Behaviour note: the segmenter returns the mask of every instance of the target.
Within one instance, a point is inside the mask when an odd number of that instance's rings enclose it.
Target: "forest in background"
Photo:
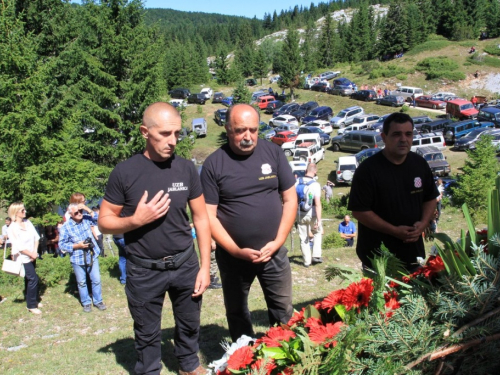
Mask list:
[[[385,18],[375,17],[370,6],[375,1],[359,0],[324,3],[266,14],[263,20],[207,14],[143,8],[141,0],[115,0],[85,1],[79,6],[60,0],[0,0],[0,148],[2,154],[0,172],[0,198],[7,204],[22,199],[31,213],[37,216],[51,215],[53,205],[64,204],[72,192],[81,191],[91,198],[102,196],[109,173],[116,164],[144,147],[137,126],[147,105],[166,96],[168,89],[178,86],[189,87],[210,82],[207,56],[216,56],[211,66],[217,70],[218,84],[234,84],[249,76],[264,77],[272,70],[283,77],[282,87],[295,89],[300,72],[333,67],[338,63],[356,63],[410,50],[434,33],[453,40],[477,38],[481,31],[487,31],[490,37],[500,36],[500,5],[496,0],[393,1]],[[329,16],[331,11],[354,6],[350,22],[336,22]],[[290,31],[282,42],[268,38],[258,46],[254,43],[257,38],[288,27]],[[315,21],[326,15],[322,28],[317,30]],[[302,28],[306,31],[300,36],[296,28]]]

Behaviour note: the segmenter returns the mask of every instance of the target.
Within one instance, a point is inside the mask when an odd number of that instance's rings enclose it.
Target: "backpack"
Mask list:
[[[296,186],[296,190],[298,198],[299,207],[300,211],[306,212],[310,211],[313,205],[313,196],[309,194],[305,194],[305,189],[310,185],[316,181],[313,179],[306,183],[304,183],[303,177],[299,178],[298,183]]]

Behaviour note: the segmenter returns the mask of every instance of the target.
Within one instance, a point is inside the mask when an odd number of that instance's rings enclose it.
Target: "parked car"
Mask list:
[[[340,74],[340,71],[334,71],[336,72],[330,71],[326,71],[328,72],[324,72],[319,75],[320,79],[323,79],[330,80],[336,77]]]
[[[361,131],[353,131],[346,134],[334,137],[331,140],[333,151],[353,151],[358,152],[364,149],[373,148],[383,148],[385,145],[380,134],[380,133],[367,130]]]
[[[500,128],[500,108],[496,107],[488,107],[484,108],[484,107],[479,110],[479,112],[477,118],[480,121],[490,121],[494,123],[496,128]]]
[[[268,103],[264,111],[266,114],[270,114],[274,113],[274,111],[282,107],[285,103],[279,100],[275,100]]]
[[[329,92],[330,88],[330,84],[328,82],[320,81],[310,87],[311,91],[325,92]]]
[[[433,146],[441,150],[446,149],[446,143],[442,134],[426,133],[428,134],[418,135],[414,136],[412,144],[411,151],[415,152],[418,148],[422,147]]]
[[[293,159],[295,161],[305,161],[309,163],[318,163],[319,161],[324,159],[325,151],[321,146],[317,145],[312,145],[306,148],[300,147],[296,148],[294,152]]]
[[[320,139],[321,145],[329,144],[330,140],[330,136],[329,135],[318,128],[313,126],[308,126],[304,125],[299,128],[297,133],[298,135],[302,134],[311,133],[317,133],[320,135]]]
[[[265,90],[259,90],[253,93],[252,94],[250,104],[252,104],[256,102],[259,97],[265,96],[269,95],[269,92]]]
[[[395,90],[390,92],[390,95],[395,95],[404,97],[406,101],[410,102],[413,95],[416,98],[420,96],[424,95],[423,91],[421,88],[406,86],[401,86]]]
[[[272,137],[271,138],[271,142],[272,142],[280,146],[284,143],[287,142],[293,141],[297,138],[297,134],[292,131],[282,131],[277,133]]]
[[[196,133],[198,137],[205,136],[206,136],[207,132],[207,124],[205,119],[203,118],[196,118],[194,119],[193,119],[191,124],[193,132],[195,132]]]
[[[383,105],[385,105],[395,107],[400,107],[404,105],[405,101],[404,97],[396,95],[388,95],[381,98],[380,98],[376,100],[376,104]]]
[[[305,175],[308,163],[304,161],[290,161],[289,164],[292,170],[292,173],[297,177],[304,177]]]
[[[415,99],[415,107],[425,107],[435,109],[444,109],[446,106],[446,102],[436,99],[429,95],[423,95],[416,98]]]
[[[224,98],[224,94],[221,92],[215,92],[213,95],[212,99],[212,103],[222,103],[222,101]]]
[[[437,120],[430,122],[425,123],[421,125],[420,130],[421,134],[430,133],[443,134],[443,130],[445,127],[453,122],[451,119],[439,119],[441,120]]]
[[[190,95],[191,94],[189,89],[183,88],[178,88],[171,90],[167,93],[169,94],[171,98],[180,99],[185,99],[189,97]]]
[[[456,95],[456,94],[449,92],[438,92],[434,94],[432,94],[432,97],[438,100],[447,101],[444,99],[451,97],[455,97]]]
[[[215,111],[214,116],[214,121],[220,126],[224,126],[226,122],[227,109],[219,109]]]
[[[491,122],[480,122],[476,120],[466,120],[447,125],[443,131],[444,137],[447,144],[454,144],[456,140],[460,138],[465,136],[477,128],[493,128],[494,124]]]
[[[499,153],[500,151],[500,129],[493,129],[480,135],[480,138],[488,136],[489,137],[491,137],[491,142],[493,146],[494,146],[497,153]],[[478,142],[476,142],[469,145],[469,149],[472,150],[476,149],[476,143]]]
[[[336,178],[337,184],[341,184],[341,183],[350,185],[352,183],[352,179],[356,170],[358,165],[357,160],[355,156],[341,156],[337,161],[336,174]]]
[[[353,118],[352,125],[366,125],[369,127],[373,124],[378,122],[380,116],[373,114],[363,114]]]
[[[250,78],[245,80],[245,85],[250,86],[256,86],[257,84],[257,83],[256,79],[252,78]]]
[[[352,87],[346,86],[345,86],[338,85],[334,86],[330,89],[329,94],[334,95],[346,96],[350,96],[354,91]]]
[[[200,91],[200,93],[205,95],[206,100],[210,100],[212,98],[213,94],[213,90],[210,88],[202,88]]]
[[[353,82],[346,78],[342,78],[335,78],[333,81],[333,86],[338,86],[352,89],[355,85]]]
[[[276,100],[275,99],[273,96],[268,95],[264,95],[259,97],[258,97],[255,104],[262,110],[266,108],[268,104]]]
[[[310,114],[311,111],[319,106],[317,102],[313,101],[303,103],[297,110],[290,113],[292,116],[296,117],[299,122],[305,117]]]
[[[377,100],[377,93],[373,90],[358,90],[360,91],[353,92],[350,96],[351,99],[353,99],[365,101],[373,101]]]
[[[361,151],[356,154],[355,155],[358,165],[366,159],[381,151],[383,149],[379,148],[368,148],[370,149],[365,149]]]
[[[273,83],[277,83],[280,79],[281,81],[281,77],[279,75],[275,75],[277,76],[270,77],[269,83],[271,84]]]
[[[446,107],[446,113],[453,117],[457,118],[461,120],[468,119],[473,119],[477,117],[478,111],[470,101],[462,99],[456,99],[447,102]]]
[[[334,117],[330,121],[333,128],[342,128],[352,123],[353,119],[357,116],[364,114],[364,109],[359,106],[353,106],[342,110]]]
[[[480,138],[484,134],[491,134],[492,131],[495,131],[495,129],[485,128],[479,128],[473,130],[465,136],[461,138],[456,140],[454,145],[454,149],[464,151],[470,149],[473,144],[472,150],[475,148],[475,144]]]
[[[190,142],[193,143],[195,142],[194,136],[191,134],[192,130],[185,127],[182,127],[178,138],[178,142],[180,142],[185,139],[189,139]]]
[[[416,117],[412,117],[412,118],[414,125],[414,129],[420,132],[423,125],[423,124],[432,122],[432,120],[430,117],[426,116],[414,116]]]
[[[199,93],[195,93],[188,96],[187,102],[190,104],[200,104],[204,105],[207,99],[206,99],[204,94]]]
[[[291,131],[296,134],[297,134],[299,127],[297,124],[293,123],[285,123],[280,125],[273,129],[275,130],[276,134],[280,132],[287,131]]]
[[[329,121],[330,119],[333,115],[333,111],[330,107],[326,106],[321,106],[314,109],[306,116],[302,118],[302,123],[304,124],[313,121],[320,120]]]
[[[286,156],[293,156],[296,148],[303,147],[308,147],[314,145],[321,146],[321,138],[319,133],[307,133],[303,134],[298,134],[296,139],[293,141],[282,143],[281,147],[284,152]]]
[[[352,124],[344,128],[342,128],[338,130],[337,135],[340,135],[345,134],[353,131],[362,130],[368,130],[368,125],[366,124]]]
[[[232,96],[230,97],[224,97],[221,102],[221,104],[222,104],[228,107],[232,105],[233,105],[233,98]]]
[[[293,124],[297,126],[298,128],[299,123],[295,117],[290,115],[284,114],[285,115],[281,115],[274,118],[269,121],[269,125],[275,127],[285,124]]]
[[[448,176],[451,172],[451,168],[444,155],[440,150],[433,146],[426,147],[417,148],[416,153],[423,157],[427,161],[432,172],[434,176]]]
[[[281,116],[279,115],[289,114],[292,112],[297,110],[300,106],[298,103],[289,103],[282,106],[282,107],[274,111],[273,116],[274,117]]]
[[[320,129],[325,133],[330,135],[333,131],[333,129],[329,122],[324,120],[314,120],[316,121],[312,121],[305,124],[302,126],[312,126],[316,127]]]

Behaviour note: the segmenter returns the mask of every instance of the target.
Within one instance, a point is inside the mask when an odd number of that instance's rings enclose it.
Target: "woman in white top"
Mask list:
[[[26,211],[22,202],[18,202],[10,205],[8,213],[12,219],[12,223],[8,229],[8,234],[12,244],[12,255],[14,260],[20,261],[24,264],[25,274],[26,298],[28,312],[29,311],[37,315],[43,313],[38,308],[42,306],[38,302],[38,287],[39,279],[36,273],[35,266],[35,262],[38,256],[37,252],[39,239],[40,238],[32,223],[26,219]]]

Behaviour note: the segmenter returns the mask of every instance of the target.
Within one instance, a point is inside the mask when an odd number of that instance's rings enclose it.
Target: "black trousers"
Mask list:
[[[24,263],[25,275],[25,285],[27,308],[29,309],[33,309],[38,307],[38,290],[39,278],[36,273],[35,266],[35,262]]]
[[[236,341],[241,335],[254,336],[250,312],[248,306],[248,295],[252,284],[257,276],[263,291],[268,310],[269,321],[271,326],[281,322],[287,324],[293,313],[291,269],[286,248],[282,247],[272,258],[268,263],[256,264],[235,258],[218,246],[215,253],[220,272],[228,324],[232,340]]]
[[[138,357],[135,369],[136,374],[160,374],[161,368],[161,318],[164,299],[167,291],[171,301],[175,321],[174,338],[174,353],[182,370],[188,372],[195,370],[200,365],[198,356],[200,323],[201,297],[195,298],[191,296],[194,291],[195,282],[199,269],[198,257],[194,251],[192,257],[176,270],[153,270],[139,266],[127,259],[127,281],[125,290],[127,295],[129,308],[134,322],[135,346]]]

